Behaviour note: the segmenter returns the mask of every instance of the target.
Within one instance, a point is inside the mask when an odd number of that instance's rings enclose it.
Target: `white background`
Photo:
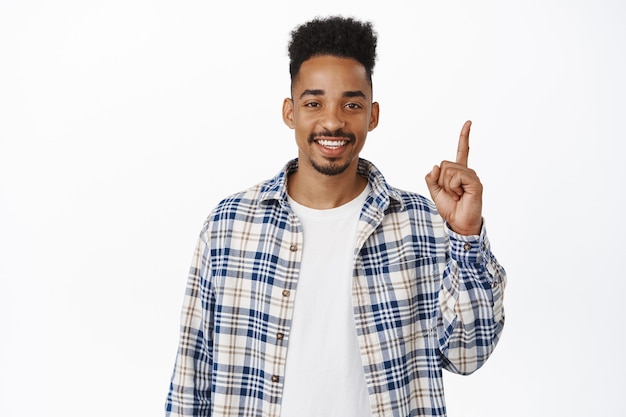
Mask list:
[[[280,120],[281,100],[289,94],[287,44],[289,32],[296,25],[315,16],[336,13],[372,20],[379,34],[379,59],[374,75],[375,99],[381,103],[381,125],[370,135],[362,156],[376,163],[391,184],[427,194],[423,177],[436,162],[454,158],[459,129],[466,119],[473,119],[470,161],[485,184],[485,216],[494,251],[510,276],[506,296],[507,324],[500,344],[487,365],[469,378],[445,374],[449,416],[578,416],[626,414],[623,376],[626,371],[624,339],[624,213],[626,82],[626,3],[619,1],[319,1],[315,2],[103,1],[0,1],[0,415],[5,416],[161,416],[178,341],[178,319],[193,247],[204,218],[220,198],[274,175],[296,152],[292,133]]]

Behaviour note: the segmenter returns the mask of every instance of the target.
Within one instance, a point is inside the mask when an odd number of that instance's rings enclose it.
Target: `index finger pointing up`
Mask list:
[[[472,122],[469,120],[464,123],[461,131],[458,144],[456,160],[456,163],[462,165],[466,167],[468,166],[469,144],[469,137],[470,129]]]

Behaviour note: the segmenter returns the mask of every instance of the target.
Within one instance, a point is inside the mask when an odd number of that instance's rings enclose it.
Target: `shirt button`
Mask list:
[[[297,251],[298,248],[296,244],[291,244],[289,249],[291,249],[289,250],[293,252]]]
[[[493,283],[493,287],[496,288],[498,287],[498,281],[496,281]]]
[[[284,333],[278,332],[280,333],[277,333],[276,337],[278,340],[282,340],[284,337]]]
[[[289,297],[290,293],[290,291],[285,289],[285,290],[282,291],[282,295],[285,297]]]
[[[466,243],[463,245],[463,249],[466,251],[467,251],[471,250],[472,246],[470,243]]]
[[[279,382],[279,376],[275,375],[274,374],[271,378],[271,381],[275,383]]]

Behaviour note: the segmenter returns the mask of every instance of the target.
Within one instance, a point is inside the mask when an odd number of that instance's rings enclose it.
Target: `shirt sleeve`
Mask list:
[[[167,417],[186,416],[206,417],[211,415],[211,382],[213,359],[213,324],[212,316],[214,309],[214,299],[211,289],[208,245],[201,234],[194,253],[191,266],[181,314],[180,335],[179,346],[165,407]]]
[[[500,265],[491,251],[484,223],[480,235],[462,236],[449,229],[449,255],[443,275],[442,287],[439,295],[440,315],[438,330],[439,345],[443,357],[444,367],[450,371],[461,374],[470,374],[481,367],[493,351],[500,337],[505,320],[503,304],[503,296],[506,283],[506,274],[504,268]]]

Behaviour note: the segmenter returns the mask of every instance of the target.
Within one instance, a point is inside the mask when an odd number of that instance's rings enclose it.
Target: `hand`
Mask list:
[[[482,226],[482,184],[474,171],[468,168],[469,140],[471,121],[467,120],[463,126],[460,134],[457,151],[456,162],[444,161],[439,166],[435,165],[430,173],[426,175],[425,179],[431,195],[439,213],[455,232],[464,235],[474,235],[479,234]]]

